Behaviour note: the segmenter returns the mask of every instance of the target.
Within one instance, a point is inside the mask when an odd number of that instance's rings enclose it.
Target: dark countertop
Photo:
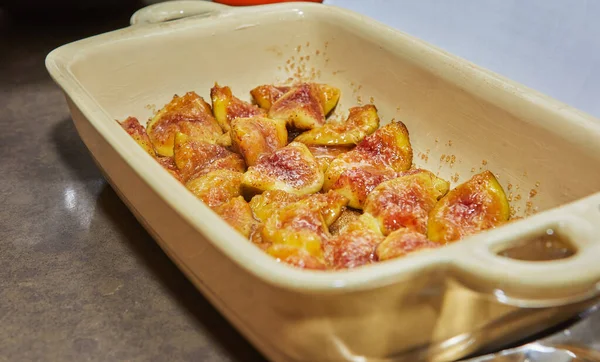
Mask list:
[[[48,75],[44,65],[45,55],[57,46],[98,33],[126,26],[136,6],[112,13],[93,12],[93,18],[78,15],[34,14],[17,17],[0,12],[0,128],[0,202],[0,361],[124,361],[264,361],[263,357],[210,305],[167,257],[137,221],[103,178],[77,135],[61,92]],[[597,348],[596,341],[600,335],[600,312],[568,331],[568,340],[580,341]]]
[[[203,297],[167,257],[137,221],[103,178],[77,135],[62,94],[45,70],[44,61],[46,54],[57,46],[98,33],[126,26],[133,9],[125,9],[117,13],[101,15],[75,22],[70,14],[48,21],[40,17],[16,18],[0,12],[0,126],[3,130],[0,135],[0,271],[0,361],[114,361],[184,360],[207,361],[265,361]]]

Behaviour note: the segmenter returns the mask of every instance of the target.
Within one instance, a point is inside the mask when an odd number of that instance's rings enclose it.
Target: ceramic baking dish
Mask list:
[[[517,340],[563,320],[586,308],[598,295],[600,242],[600,125],[596,119],[391,28],[348,10],[310,3],[292,3],[244,8],[232,8],[207,2],[177,1],[154,5],[136,12],[130,27],[65,45],[48,54],[46,62],[50,74],[65,92],[76,128],[109,182],[158,243],[213,304],[268,358],[279,361],[447,361]],[[410,131],[417,165],[434,170],[455,184],[484,168],[494,170],[510,196],[517,215],[537,214],[436,250],[353,270],[336,272],[304,271],[280,264],[243,238],[145,154],[114,121],[132,115],[145,119],[174,96],[193,89],[206,98],[214,81],[231,86],[235,94],[243,98],[257,84],[290,82],[293,78],[331,83],[343,91],[338,113],[356,104],[374,101],[385,124],[394,118],[402,120]],[[497,256],[496,251],[549,229],[562,234],[578,249],[574,257],[549,262],[525,262]]]

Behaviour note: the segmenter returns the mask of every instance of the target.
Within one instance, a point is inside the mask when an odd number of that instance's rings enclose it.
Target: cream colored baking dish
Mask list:
[[[600,123],[592,117],[356,13],[323,5],[295,3],[244,8],[232,8],[205,2],[176,2],[157,4],[133,15],[133,26],[66,45],[51,52],[46,60],[48,71],[65,92],[76,128],[109,182],[161,246],[210,301],[268,358],[279,361],[447,361],[522,338],[567,318],[586,307],[597,296],[600,277]],[[133,114],[143,120],[174,95],[193,90],[206,97],[214,81],[231,86],[235,94],[243,98],[257,84],[284,82],[293,76],[330,83],[342,89],[340,111],[361,102],[375,101],[384,123],[396,117],[407,124],[415,151],[415,164],[434,170],[456,183],[468,179],[472,173],[486,167],[494,171],[511,196],[518,215],[540,209],[534,216],[437,250],[353,270],[336,272],[304,271],[280,264],[243,238],[159,166],[114,121]],[[496,256],[496,250],[550,228],[569,238],[579,251],[572,258],[549,262],[524,262]]]

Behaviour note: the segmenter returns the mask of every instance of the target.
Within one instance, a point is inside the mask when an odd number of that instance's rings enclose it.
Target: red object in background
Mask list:
[[[258,5],[275,3],[288,2],[296,1],[313,2],[322,3],[324,0],[213,0],[214,2],[233,6],[239,6]]]

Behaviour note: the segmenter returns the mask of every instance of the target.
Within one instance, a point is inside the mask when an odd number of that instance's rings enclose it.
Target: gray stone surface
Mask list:
[[[74,129],[62,93],[47,74],[44,64],[45,55],[55,47],[74,40],[127,25],[131,9],[77,21],[70,15],[52,20],[27,17],[15,17],[0,13],[0,324],[0,361],[264,361],[262,357],[234,330],[188,281],[139,224],[102,177]]]

